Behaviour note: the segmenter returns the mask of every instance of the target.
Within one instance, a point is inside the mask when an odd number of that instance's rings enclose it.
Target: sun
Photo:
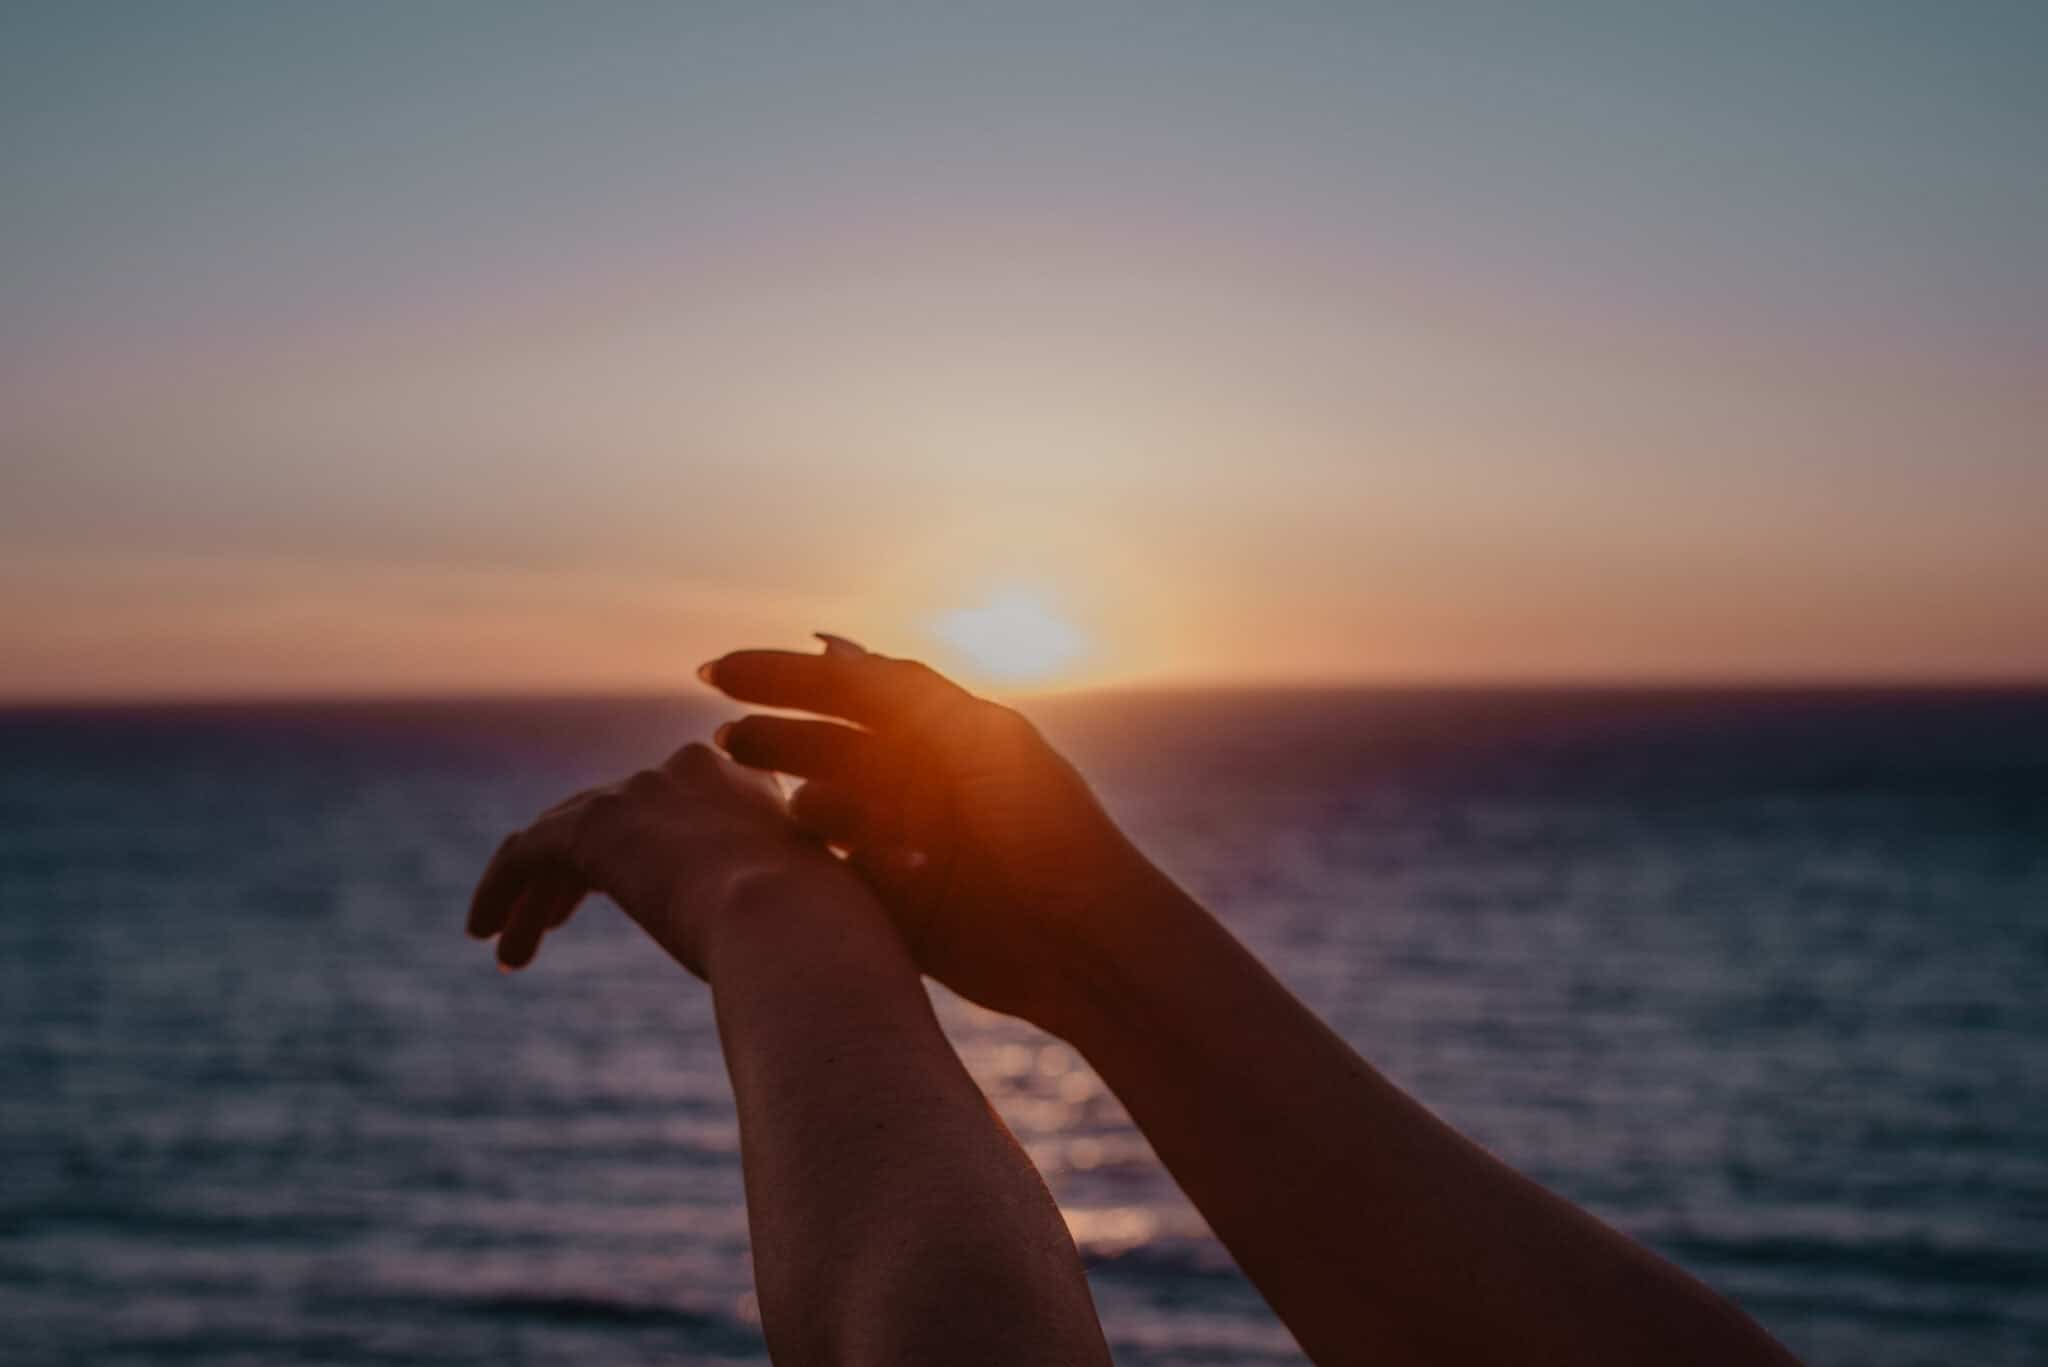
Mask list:
[[[1059,609],[1051,594],[1041,589],[1022,585],[999,588],[977,604],[942,613],[930,624],[933,633],[955,651],[979,674],[997,684],[1025,685],[1049,682],[1089,651],[1086,637]]]

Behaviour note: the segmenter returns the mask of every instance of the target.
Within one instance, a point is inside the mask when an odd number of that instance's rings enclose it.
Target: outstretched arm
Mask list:
[[[572,799],[508,841],[479,886],[470,930],[500,937],[500,959],[519,966],[590,888],[608,893],[682,963],[711,983],[721,1038],[738,1105],[757,1287],[765,1332],[777,1363],[886,1364],[942,1363],[1101,1364],[1109,1361],[1074,1247],[1048,1191],[959,1063],[936,1023],[917,968],[873,895],[840,863],[790,830],[771,789],[696,746],[621,786]]]
[[[1161,876],[1139,883],[1095,921],[1102,937],[1076,981],[1085,985],[1062,1021],[1066,1034],[1122,1100],[1175,1177],[1303,1346],[1321,1363],[1789,1363],[1790,1356],[1735,1307],[1680,1270],[1502,1163],[1431,1114],[1365,1062],[1266,971],[1227,930]]]
[[[830,637],[825,655],[740,651],[707,666],[709,682],[738,698],[847,718],[860,728],[768,716],[747,717],[721,734],[741,762],[805,776],[794,812],[853,857],[903,927],[922,967],[982,1004],[1027,1018],[1076,1045],[1121,1099],[1169,1169],[1305,1349],[1320,1363],[1786,1363],[1791,1357],[1739,1310],[1675,1267],[1494,1159],[1388,1082],[1304,1007],[1216,920],[1141,856],[1101,811],[1079,776],[1017,714],[970,696],[918,664],[879,657]]]
[[[757,1290],[777,1362],[862,1363],[1088,1363],[1108,1360],[1073,1243],[1039,1176],[993,1113],[941,1033],[913,962],[865,889],[837,877],[825,884],[762,885],[748,911],[715,940],[705,960],[739,1113]]]

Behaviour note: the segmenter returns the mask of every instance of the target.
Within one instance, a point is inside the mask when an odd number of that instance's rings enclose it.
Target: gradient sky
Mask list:
[[[0,697],[671,687],[705,655],[829,628],[950,663],[930,624],[1016,584],[1056,600],[1093,642],[1071,680],[2048,678],[2048,5],[1730,2],[1708,4],[1312,5],[51,4],[7,6],[0,29]]]

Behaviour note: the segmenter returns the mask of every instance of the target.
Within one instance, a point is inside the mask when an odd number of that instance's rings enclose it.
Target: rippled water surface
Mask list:
[[[1816,1364],[2013,1363],[2048,1361],[2048,696],[1221,694],[1065,701],[1038,712],[1143,841],[1371,1060],[1493,1149],[1726,1290]],[[568,790],[653,760],[721,715],[694,703],[590,702],[0,713],[0,1354],[8,1363],[760,1362],[733,1118],[705,995],[607,907],[588,907],[527,975],[502,977],[459,929],[467,888],[499,833]],[[1063,1045],[944,997],[947,1028],[1066,1209],[1120,1363],[1298,1362],[1290,1341],[1171,1187],[1113,1099]]]

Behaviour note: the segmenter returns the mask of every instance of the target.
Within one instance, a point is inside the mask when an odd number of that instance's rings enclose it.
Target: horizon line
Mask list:
[[[2048,692],[2048,675],[1976,676],[1501,676],[1494,678],[1404,678],[1345,676],[1314,678],[1186,680],[1138,679],[1064,688],[988,691],[995,700],[1021,703],[1052,702],[1110,695],[1242,693],[1709,693],[1738,694],[2013,693]],[[672,689],[657,686],[530,688],[442,688],[323,692],[310,690],[150,692],[91,694],[0,694],[0,712],[228,709],[419,705],[680,701],[693,695],[709,702],[746,706],[691,680]]]

